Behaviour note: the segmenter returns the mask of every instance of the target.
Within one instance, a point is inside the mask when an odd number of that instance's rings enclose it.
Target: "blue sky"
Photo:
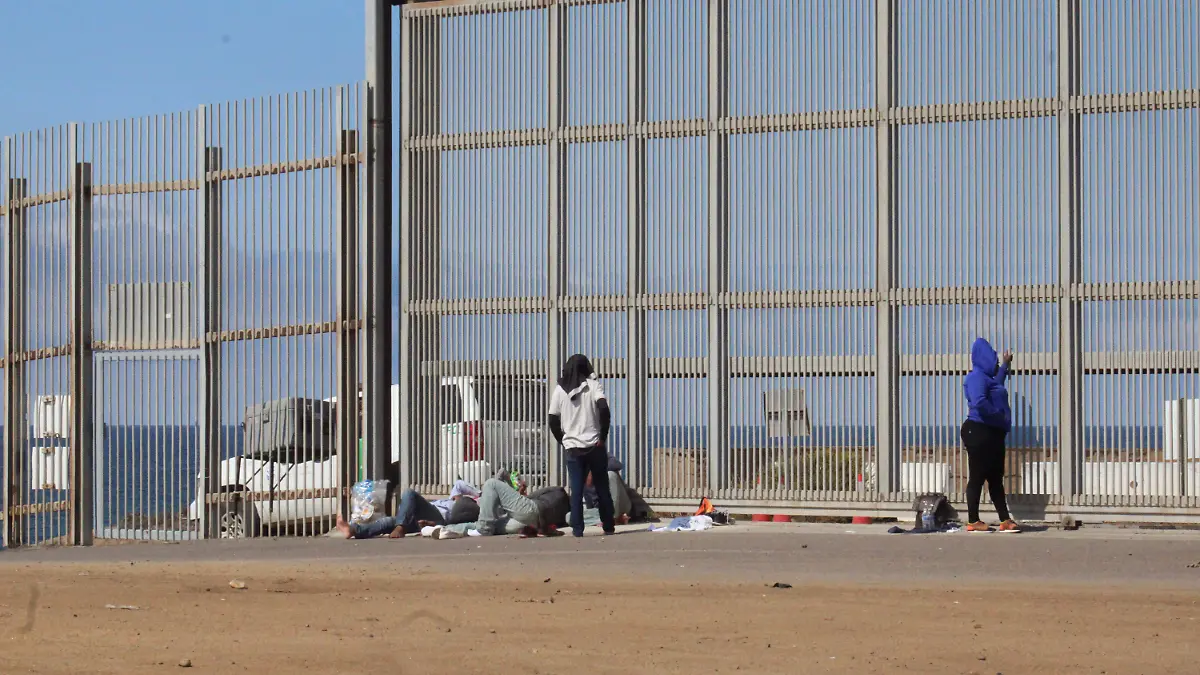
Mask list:
[[[171,0],[104,0],[100,2],[0,0],[0,61],[12,64],[0,78],[5,94],[0,110],[0,137],[73,121],[87,123],[196,109],[200,105],[355,82],[364,76],[364,3],[323,0],[208,0],[202,3]],[[163,281],[194,278],[191,198],[105,197],[96,206],[100,232],[95,245],[116,263],[98,265],[97,293],[109,281]],[[256,342],[228,346],[226,368],[230,421],[239,421],[238,408],[252,401],[294,394],[331,395],[332,373],[315,376],[300,363],[332,363],[332,338],[321,336],[278,340],[271,350]],[[40,208],[43,226],[32,242],[41,253],[32,282],[35,293],[65,302],[65,211],[55,207]],[[270,280],[311,289],[315,280],[328,282],[331,271],[328,243],[316,250],[282,237],[267,266],[276,271]],[[259,312],[267,326],[288,315],[295,321],[323,321],[331,293],[313,291],[291,301],[266,304]],[[66,391],[65,368],[56,360],[39,363],[32,375],[30,394]],[[52,311],[34,339],[56,344],[66,335],[65,315]],[[109,381],[137,390],[146,386],[143,365],[115,368]],[[239,308],[249,302],[243,284],[234,284],[230,300],[234,328],[251,322]],[[142,415],[167,420],[167,410],[156,403],[125,401],[130,410],[143,406]],[[306,216],[306,232],[319,234],[329,228],[321,214]],[[239,373],[258,371],[257,383],[233,384]],[[230,264],[247,270],[255,256],[243,254]],[[279,181],[274,188],[284,194],[301,186]],[[106,325],[102,307],[97,307],[99,328]],[[263,222],[277,230],[281,216]],[[99,181],[108,167],[96,166]],[[265,278],[256,290],[268,292]]]
[[[0,62],[9,64],[0,78],[6,95],[0,109],[0,136],[71,121],[88,122],[190,109],[200,104],[351,82],[363,78],[364,2],[321,0],[207,0],[198,3],[175,0],[103,0],[95,2],[72,0],[0,0]]]

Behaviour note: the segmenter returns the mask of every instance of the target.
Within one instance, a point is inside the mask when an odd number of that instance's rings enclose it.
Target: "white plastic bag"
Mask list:
[[[379,481],[363,481],[355,484],[352,490],[351,504],[352,504],[351,522],[356,525],[367,524],[384,515],[388,487],[390,482],[384,479]]]

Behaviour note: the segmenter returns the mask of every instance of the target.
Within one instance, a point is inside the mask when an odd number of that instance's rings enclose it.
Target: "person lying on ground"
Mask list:
[[[557,534],[554,521],[560,516],[553,512],[561,509],[559,503],[565,495],[565,490],[552,488],[539,490],[532,495],[528,494],[527,483],[502,470],[494,477],[485,482],[479,500],[479,517],[473,527],[465,524],[435,527],[429,531],[429,535],[437,539],[454,538],[465,534],[471,536],[485,536],[509,534],[519,534],[524,537],[551,536]]]
[[[345,522],[339,514],[336,527],[346,538],[365,539],[387,535],[391,538],[403,538],[406,534],[419,532],[421,527],[429,525],[442,525],[459,522],[471,522],[478,519],[479,508],[476,502],[481,496],[481,491],[466,481],[458,480],[454,485],[448,498],[431,502],[414,490],[408,489],[403,492],[395,516],[386,516],[369,523],[359,525]]]

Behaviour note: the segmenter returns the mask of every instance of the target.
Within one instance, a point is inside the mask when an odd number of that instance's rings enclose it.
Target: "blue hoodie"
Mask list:
[[[997,353],[987,340],[978,337],[971,347],[972,369],[965,379],[963,388],[969,407],[968,420],[984,424],[1007,432],[1011,429],[1012,416],[1008,398],[1008,393],[1004,384],[1008,373],[1008,365],[999,366]]]

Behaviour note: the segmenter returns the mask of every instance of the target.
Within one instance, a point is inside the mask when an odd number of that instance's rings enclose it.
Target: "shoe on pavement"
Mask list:
[[[977,521],[967,525],[966,530],[969,532],[991,532],[993,531],[991,527],[982,521]]]
[[[998,526],[997,531],[1003,533],[1017,533],[1021,531],[1020,526],[1012,519],[1006,520]]]

